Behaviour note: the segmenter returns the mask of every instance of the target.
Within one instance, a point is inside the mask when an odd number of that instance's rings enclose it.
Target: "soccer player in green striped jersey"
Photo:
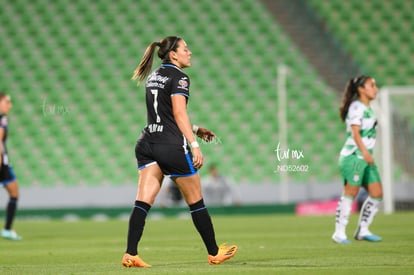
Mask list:
[[[340,153],[339,162],[339,166],[341,174],[344,179],[344,186],[343,193],[337,207],[336,214],[335,232],[332,237],[334,242],[342,244],[350,244],[346,234],[346,229],[351,211],[351,206],[358,193],[361,186],[367,190],[369,195],[363,204],[361,210],[357,229],[354,236],[356,240],[364,240],[374,242],[382,241],[380,237],[370,232],[369,227],[378,211],[379,204],[382,200],[382,186],[378,170],[373,157],[373,150],[376,139],[376,132],[377,120],[373,110],[370,105],[370,102],[375,99],[378,92],[378,88],[374,79],[369,76],[361,75],[348,81],[347,85],[344,92],[340,114],[342,121],[346,123],[346,132],[347,138],[343,147]]]

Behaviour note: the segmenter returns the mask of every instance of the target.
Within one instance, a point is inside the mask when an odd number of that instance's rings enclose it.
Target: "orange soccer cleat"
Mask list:
[[[150,267],[152,266],[146,263],[137,255],[133,256],[127,253],[124,254],[122,261],[122,265],[126,267],[142,267],[147,268],[145,267]]]
[[[208,263],[211,265],[216,265],[220,264],[225,261],[233,257],[236,253],[238,248],[236,245],[226,246],[225,242],[224,244],[219,245],[219,250],[217,254],[218,255],[212,256],[213,255],[208,255]]]

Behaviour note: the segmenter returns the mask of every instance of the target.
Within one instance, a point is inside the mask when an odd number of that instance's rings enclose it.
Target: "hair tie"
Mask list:
[[[363,86],[365,82],[368,78],[371,78],[368,76],[364,75],[360,75],[353,79],[353,84],[357,86]]]
[[[358,81],[359,76],[358,78],[358,76],[354,78],[353,77],[352,81],[354,85],[356,85]]]

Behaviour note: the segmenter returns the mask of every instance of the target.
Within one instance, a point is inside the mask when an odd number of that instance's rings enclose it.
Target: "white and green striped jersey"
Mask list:
[[[363,143],[370,153],[372,154],[376,139],[376,130],[377,120],[375,114],[373,110],[370,106],[367,106],[358,100],[356,100],[350,104],[346,118],[346,130],[347,138],[345,143],[340,153],[341,156],[346,156],[350,155],[354,153],[360,158],[362,158],[362,154],[360,150],[357,146],[352,136],[351,125],[360,125],[360,133]]]

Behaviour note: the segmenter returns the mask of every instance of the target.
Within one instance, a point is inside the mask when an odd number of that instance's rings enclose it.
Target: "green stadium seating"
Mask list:
[[[410,1],[384,1],[380,3],[373,1],[360,1],[356,0],[344,1],[339,0],[325,1],[312,0],[308,2],[320,15],[327,25],[354,57],[365,69],[370,74],[375,75],[382,85],[414,85],[414,71],[411,60],[411,55],[414,44],[411,38],[414,21],[412,15],[412,11],[414,6],[414,2]]]
[[[273,172],[277,164],[275,150],[280,137],[278,130],[277,65],[283,63],[290,67],[287,81],[288,101],[289,146],[305,150],[305,157],[300,163],[310,165],[312,173],[289,173],[290,181],[306,182],[311,179],[322,182],[336,180],[337,176],[336,160],[343,138],[343,126],[336,115],[339,102],[336,94],[325,85],[260,2],[247,0],[235,1],[185,0],[172,4],[168,1],[133,0],[109,1],[78,1],[60,0],[52,2],[16,0],[0,2],[0,53],[4,66],[0,67],[1,89],[12,93],[14,106],[11,116],[10,147],[13,164],[22,185],[74,185],[123,184],[136,182],[136,164],[134,158],[135,142],[145,122],[145,100],[142,86],[138,87],[130,78],[145,48],[150,42],[168,35],[180,35],[186,39],[193,53],[192,66],[187,71],[192,80],[189,110],[193,122],[212,129],[218,136],[217,143],[202,145],[207,165],[216,162],[222,171],[230,173],[235,180],[253,183],[278,182],[280,176]],[[328,14],[329,7],[320,4],[321,14]],[[340,2],[335,2],[329,8],[340,7]],[[395,56],[395,60],[404,61],[404,57]],[[200,171],[204,176],[207,168]]]

